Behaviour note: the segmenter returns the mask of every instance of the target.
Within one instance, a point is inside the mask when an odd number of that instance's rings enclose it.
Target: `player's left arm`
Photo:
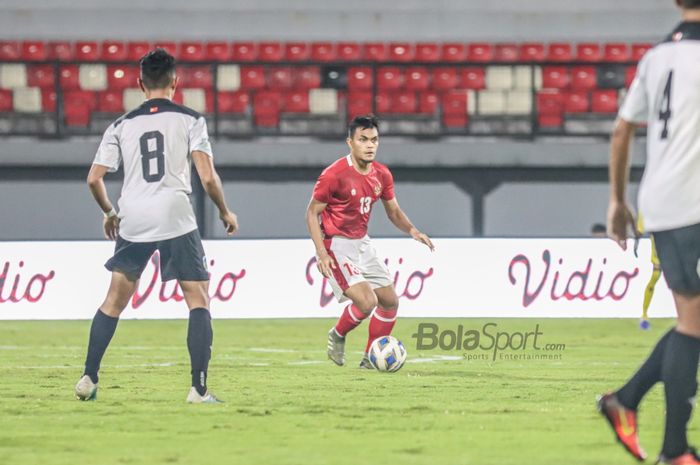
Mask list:
[[[400,230],[410,235],[414,239],[424,244],[429,247],[431,251],[434,251],[434,246],[430,238],[415,227],[407,216],[400,207],[396,197],[389,200],[382,199],[383,204],[387,215],[390,221]]]
[[[104,181],[104,176],[109,172],[110,168],[106,166],[98,164],[93,164],[88,174],[87,181],[89,188],[94,198],[104,213],[103,226],[105,237],[111,240],[115,240],[118,234],[120,218],[117,215],[112,203],[109,199]]]

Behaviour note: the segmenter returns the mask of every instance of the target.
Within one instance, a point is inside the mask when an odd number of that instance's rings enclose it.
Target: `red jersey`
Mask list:
[[[326,237],[338,235],[354,239],[360,238],[366,235],[372,205],[380,198],[384,200],[390,200],[394,198],[394,191],[393,176],[387,167],[375,161],[371,163],[369,173],[364,175],[358,172],[352,165],[351,154],[338,160],[326,168],[319,177],[315,185],[312,195],[314,199],[328,205],[321,214],[321,227]]]

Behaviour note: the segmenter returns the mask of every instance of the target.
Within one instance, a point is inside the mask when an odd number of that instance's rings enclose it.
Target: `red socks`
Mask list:
[[[397,310],[387,310],[377,307],[372,315],[369,325],[369,336],[365,352],[368,352],[371,344],[374,340],[382,336],[390,335],[396,321],[397,315]]]
[[[369,316],[369,314],[365,315],[353,304],[349,304],[344,310],[335,327],[335,331],[339,336],[344,337],[349,332],[356,327],[365,319]]]

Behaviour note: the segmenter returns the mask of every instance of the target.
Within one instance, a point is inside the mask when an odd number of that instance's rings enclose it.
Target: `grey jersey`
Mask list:
[[[639,193],[639,209],[643,216],[645,229],[652,231],[667,230],[700,223],[700,22],[683,22],[664,41],[648,51],[639,63],[637,73],[619,113],[620,117],[626,121],[647,124],[647,162]]]
[[[205,119],[193,110],[176,104],[167,99],[151,99],[119,119],[106,130],[93,163],[108,167],[111,172],[116,171],[123,161],[124,167],[124,181],[119,202],[120,236],[131,242],[150,242],[174,238],[197,229],[196,221],[189,197],[191,193],[191,151],[200,151],[212,155]]]

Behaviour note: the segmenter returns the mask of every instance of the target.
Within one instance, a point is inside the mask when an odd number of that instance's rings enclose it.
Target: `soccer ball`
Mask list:
[[[383,336],[374,340],[371,345],[369,351],[369,358],[372,365],[378,370],[384,372],[397,372],[404,364],[407,357],[407,352],[404,346],[399,340],[392,336]]]

